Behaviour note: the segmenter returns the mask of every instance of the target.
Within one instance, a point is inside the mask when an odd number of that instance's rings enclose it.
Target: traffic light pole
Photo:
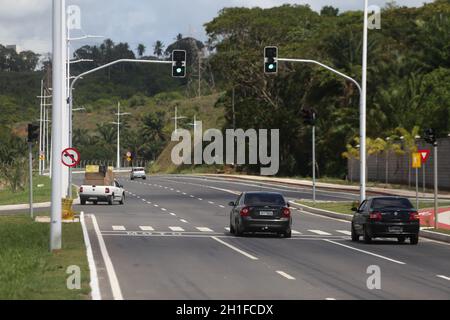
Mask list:
[[[438,147],[437,143],[438,142],[434,143],[434,204],[435,220],[434,222],[435,226],[434,226],[436,230],[437,230],[439,226],[438,209]]]
[[[360,153],[360,182],[361,180],[360,198],[361,204],[366,198],[366,155],[367,157],[366,150],[366,113],[365,94],[360,84],[354,79],[348,76],[343,73],[315,60],[305,59],[298,59],[278,58],[277,61],[286,62],[296,62],[314,64],[318,65],[342,77],[355,84],[358,89],[360,93],[360,146],[361,144]]]
[[[313,166],[313,200],[314,206],[316,203],[316,128],[315,124],[313,124],[312,129],[312,151],[313,163],[312,168]]]
[[[173,61],[148,60],[123,59],[120,59],[85,72],[79,75],[74,78],[70,85],[69,95],[67,103],[69,104],[69,114],[72,115],[73,110],[73,90],[77,81],[88,75],[109,67],[121,63],[137,63],[164,64],[168,64],[173,65]],[[69,174],[69,194],[71,193],[72,185],[72,174]],[[70,125],[70,135],[69,133],[70,141],[69,143],[72,147],[72,131],[73,127],[71,122]],[[72,117],[71,115],[70,120],[72,123]]]

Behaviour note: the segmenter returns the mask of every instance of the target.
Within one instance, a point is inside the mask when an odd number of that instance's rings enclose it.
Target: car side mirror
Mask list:
[[[358,212],[358,208],[356,207],[352,207],[351,211],[352,210],[354,212]]]
[[[234,207],[237,205],[233,202],[229,202],[229,206]]]

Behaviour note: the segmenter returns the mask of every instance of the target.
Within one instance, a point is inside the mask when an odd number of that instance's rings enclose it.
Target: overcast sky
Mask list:
[[[252,7],[256,6],[265,7],[271,7],[280,5],[284,3],[297,4],[309,4],[314,10],[318,10],[325,5],[332,5],[341,9],[341,11],[362,9],[364,0],[218,0],[72,0],[67,0],[67,4],[75,4],[80,6],[82,11],[82,31],[77,31],[76,35],[89,34],[102,35],[117,42],[121,41],[128,42],[133,50],[140,43],[145,43],[149,54],[153,53],[151,47],[156,40],[162,40],[166,45],[172,43],[177,34],[181,33],[185,36],[193,36],[205,41],[203,24],[209,21],[217,15],[218,11],[224,7],[239,6]],[[33,50],[40,53],[49,52],[51,48],[51,0],[0,0],[0,44],[17,44],[20,48]],[[398,5],[419,6],[426,2],[432,2],[432,0],[397,0]],[[390,1],[372,0],[369,3],[383,6]],[[91,45],[102,40],[90,40]]]

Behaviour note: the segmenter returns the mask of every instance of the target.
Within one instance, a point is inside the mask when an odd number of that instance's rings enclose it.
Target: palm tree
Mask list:
[[[417,145],[416,140],[420,133],[420,127],[415,125],[411,132],[402,127],[398,127],[396,130],[400,135],[403,142],[404,149],[408,157],[408,186],[411,187],[411,162],[412,154],[416,152],[417,152],[418,148]]]
[[[141,57],[142,58],[146,50],[146,46],[143,44],[139,44],[137,48],[138,53],[139,57]]]
[[[158,40],[159,41],[156,41],[153,48],[154,48],[154,53],[157,57],[161,57],[163,54],[165,45],[164,44],[162,41]]]
[[[350,181],[353,182],[353,164],[355,159],[359,159],[359,154],[360,156],[359,149],[354,147],[350,143],[346,145],[346,152],[342,153],[342,157],[349,160],[350,166]]]

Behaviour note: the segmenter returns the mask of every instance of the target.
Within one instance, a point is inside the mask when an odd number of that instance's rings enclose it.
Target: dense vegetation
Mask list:
[[[189,60],[189,77],[183,81],[171,79],[167,66],[121,64],[86,78],[78,84],[75,96],[75,105],[86,107],[88,116],[83,116],[74,138],[77,144],[89,158],[113,160],[114,156],[115,128],[109,124],[118,101],[129,111],[138,110],[137,115],[125,121],[124,148],[135,150],[143,159],[152,160],[162,151],[170,139],[169,123],[175,105],[192,105],[183,101],[198,95],[198,75],[201,71],[202,94],[215,93],[217,110],[225,110],[225,121],[219,125],[224,128],[232,127],[232,95],[234,90],[237,128],[279,128],[281,132],[281,175],[309,175],[311,164],[311,130],[302,120],[302,110],[314,109],[317,113],[318,163],[320,175],[343,177],[346,171],[346,158],[357,158],[359,122],[359,92],[355,86],[336,75],[314,65],[282,63],[277,77],[263,74],[263,48],[274,44],[280,48],[280,57],[314,59],[338,69],[359,81],[361,77],[362,20],[363,16],[361,10],[339,13],[338,9],[328,6],[319,13],[300,5],[285,5],[270,9],[252,8],[224,8],[213,21],[204,24],[209,39],[205,43],[178,35],[174,43],[166,46],[160,41],[154,42],[152,55],[146,54],[147,48],[143,43],[134,52],[127,43],[115,43],[109,39],[99,46],[85,46],[75,52],[75,58],[94,59],[92,63],[73,65],[72,74],[78,74],[86,70],[120,58],[169,59],[172,49],[187,49]],[[418,8],[397,7],[393,2],[382,10],[382,30],[369,30],[368,117],[369,155],[376,155],[387,150],[402,154],[414,151],[414,137],[427,127],[434,127],[442,136],[450,133],[450,0],[438,0]],[[40,72],[16,67],[0,68],[0,124],[3,128],[2,145],[17,138],[5,139],[6,131],[16,128],[15,123],[36,118],[37,112],[35,96],[39,93],[39,83],[51,64],[48,60]],[[402,136],[406,142],[402,147],[384,138]],[[107,110],[111,118],[105,117],[101,110]],[[256,171],[258,167],[243,168]],[[2,155],[1,161],[9,161]]]
[[[333,8],[326,7],[320,15],[306,6],[284,6],[268,9],[227,8],[222,10],[217,18],[206,24],[206,30],[216,50],[211,63],[225,86],[230,89],[220,102],[227,108],[227,120],[231,123],[232,114],[231,105],[232,87],[235,88],[238,127],[251,128],[281,128],[282,174],[298,174],[307,175],[310,169],[311,132],[302,122],[302,109],[315,109],[318,115],[318,159],[321,174],[342,176],[347,168],[341,155],[349,141],[356,146],[352,139],[358,135],[359,125],[359,94],[355,86],[327,71],[311,65],[301,64],[280,64],[280,72],[276,78],[263,75],[263,47],[274,44],[279,47],[280,57],[314,59],[334,67],[356,79],[361,80],[362,12],[346,12],[339,15]],[[384,138],[399,132],[398,126],[411,133],[416,125],[420,128],[435,127],[442,135],[450,132],[449,114],[450,110],[450,0],[439,0],[419,8],[407,8],[388,5],[382,12],[382,29],[369,31],[368,118],[368,136],[374,138]]]

